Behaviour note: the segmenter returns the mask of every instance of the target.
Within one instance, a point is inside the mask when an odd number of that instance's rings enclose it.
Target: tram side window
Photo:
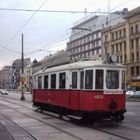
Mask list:
[[[84,71],[81,71],[80,74],[80,89],[83,89],[84,87]]]
[[[125,89],[125,84],[126,86],[125,79],[125,71],[123,69],[122,74],[122,89],[126,90]]]
[[[85,89],[93,89],[93,70],[86,70],[85,75]]]
[[[106,85],[108,89],[118,89],[119,87],[119,71],[115,70],[107,70],[106,77]]]
[[[44,78],[44,88],[48,89],[48,75],[45,75]]]
[[[60,73],[59,76],[59,88],[61,89],[65,89],[66,81],[66,73]]]
[[[42,76],[38,76],[38,88],[41,89],[42,87]]]
[[[72,72],[72,89],[77,89],[77,72]]]
[[[56,74],[51,74],[51,89],[56,89]]]
[[[104,80],[103,76],[104,78],[103,70],[96,70],[96,80],[95,84],[96,82],[95,87],[97,89],[103,89],[103,78]]]

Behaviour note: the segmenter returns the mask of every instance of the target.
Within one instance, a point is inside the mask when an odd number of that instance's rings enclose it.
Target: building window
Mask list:
[[[127,61],[127,55],[124,55],[124,63],[128,62]]]
[[[116,53],[118,53],[118,44],[116,44]]]
[[[59,88],[61,89],[65,89],[66,81],[66,73],[60,73],[59,76]]]
[[[127,36],[126,35],[126,29],[124,27],[123,32],[123,37]]]
[[[48,75],[45,75],[44,78],[44,88],[48,89]]]
[[[138,33],[139,32],[138,25],[137,23],[135,26],[135,33]]]
[[[131,40],[131,44],[129,45],[131,45],[131,49],[134,49],[134,40]]]
[[[131,56],[131,60],[134,61],[134,53],[132,53]]]
[[[140,47],[139,46],[139,38],[136,38],[135,42],[136,40],[136,48]]]
[[[122,56],[120,56],[120,63],[122,63]]]
[[[56,89],[56,74],[51,74],[51,89]]]
[[[130,33],[133,34],[134,32],[133,26],[131,26],[130,29]]]
[[[111,36],[111,40],[114,40],[114,33],[112,33]]]
[[[136,66],[136,75],[139,75],[139,66]]]
[[[138,62],[139,58],[139,52],[137,52],[136,55],[137,58],[136,58]]]
[[[134,76],[134,67],[131,67],[131,75]]]

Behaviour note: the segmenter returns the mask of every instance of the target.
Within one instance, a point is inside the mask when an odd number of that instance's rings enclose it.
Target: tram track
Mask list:
[[[85,140],[83,139],[82,138],[62,129],[52,124],[48,123],[45,121],[35,117],[36,116],[32,116],[24,113],[18,110],[17,111],[27,117],[29,117],[38,121],[45,124],[46,125],[47,125],[57,130],[70,136],[76,139],[81,140]],[[128,140],[132,140],[132,139],[118,134],[111,132],[105,130],[100,128],[93,125],[86,125],[87,128],[90,128],[100,132],[105,133],[109,135],[114,136],[121,139]],[[53,117],[57,119],[60,119],[58,116],[55,115],[55,116],[51,114],[50,113],[45,111],[43,114],[45,114],[45,115]],[[4,101],[9,102],[7,103],[15,104],[15,103],[14,99],[10,98],[12,100],[10,101],[3,97]],[[22,104],[17,104],[18,106],[23,107],[28,109],[32,109]],[[71,120],[65,119],[61,119],[62,120],[68,123],[71,123]],[[8,107],[9,109],[13,109],[12,107]],[[81,127],[81,124],[78,124],[79,127]],[[85,127],[84,124],[83,126]],[[28,132],[27,133],[28,135]]]

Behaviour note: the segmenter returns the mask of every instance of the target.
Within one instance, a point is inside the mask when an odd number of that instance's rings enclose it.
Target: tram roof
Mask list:
[[[86,68],[92,67],[93,68],[98,67],[96,68],[101,68],[105,67],[104,68],[108,67],[117,68],[122,68],[126,69],[126,67],[124,65],[120,64],[106,63],[103,61],[99,61],[95,60],[97,61],[89,60],[91,61],[80,61],[67,64],[63,65],[56,66],[49,68],[46,67],[42,69],[33,75],[39,75],[45,73],[50,73],[59,71],[74,70]]]

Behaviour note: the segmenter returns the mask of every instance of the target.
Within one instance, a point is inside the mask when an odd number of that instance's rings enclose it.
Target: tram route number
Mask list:
[[[103,99],[103,95],[96,95],[95,94],[94,99]]]

